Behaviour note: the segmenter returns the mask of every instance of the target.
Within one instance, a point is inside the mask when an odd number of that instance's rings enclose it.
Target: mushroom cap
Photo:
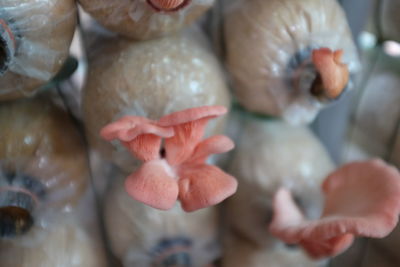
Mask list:
[[[355,236],[382,238],[388,235],[397,224],[400,211],[400,174],[397,169],[388,165],[381,160],[369,160],[369,161],[349,163],[340,168],[327,177],[322,186],[322,190],[326,198],[323,213],[320,219],[314,220],[307,220],[294,202],[289,191],[285,189],[279,189],[274,198],[274,215],[270,228],[270,232],[288,244],[300,244],[312,258],[335,256],[348,248],[352,243]]]

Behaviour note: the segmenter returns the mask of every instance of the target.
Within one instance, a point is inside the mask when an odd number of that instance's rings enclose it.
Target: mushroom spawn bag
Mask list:
[[[100,152],[101,156],[114,163],[128,173],[134,169],[137,163],[127,149],[117,142],[111,144],[101,139],[99,134],[101,129],[108,124],[126,115],[141,116],[152,119],[158,119],[164,115],[188,108],[210,105],[221,105],[229,108],[230,99],[223,75],[219,65],[213,54],[201,45],[202,39],[191,33],[185,33],[143,42],[134,42],[116,38],[108,40],[103,40],[101,45],[92,50],[89,56],[89,72],[86,85],[83,92],[83,110],[86,132],[92,149]],[[210,122],[206,133],[221,133],[224,126],[224,118],[220,118]]]
[[[325,103],[337,99],[345,86],[351,87],[351,74],[359,69],[358,55],[343,11],[336,0],[304,0],[300,1],[288,0],[237,0],[235,1],[226,1],[224,11],[224,35],[226,64],[232,77],[234,90],[238,101],[248,110],[268,115],[283,117],[287,121],[294,124],[311,122]],[[332,86],[340,91],[328,97],[325,93]],[[340,67],[344,73],[341,75]],[[330,48],[330,52],[324,48]]]
[[[166,266],[205,266],[209,264],[219,256],[220,250],[218,239],[218,218],[216,208],[209,208],[190,213],[185,213],[178,204],[170,211],[161,211],[147,206],[132,199],[124,189],[124,175],[114,172],[112,176],[113,184],[107,192],[104,198],[103,207],[107,234],[111,249],[124,266],[135,267]]]
[[[105,266],[104,252],[98,233],[95,208],[89,186],[89,173],[85,148],[80,135],[66,112],[54,104],[48,95],[41,95],[34,99],[22,100],[0,104],[0,140],[0,203],[0,266],[31,267],[46,267],[83,266],[94,267]]]
[[[76,23],[76,8],[75,1],[71,0],[0,0],[0,100],[6,100],[18,98],[31,95],[38,89],[52,78],[61,68],[69,53],[69,48],[73,35]]]

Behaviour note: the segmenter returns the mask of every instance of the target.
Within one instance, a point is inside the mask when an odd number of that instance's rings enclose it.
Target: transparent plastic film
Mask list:
[[[192,23],[214,4],[214,0],[121,0],[78,0],[84,9],[89,13],[104,26],[110,30],[130,38],[141,40],[150,39],[173,33]]]
[[[108,124],[127,115],[139,116],[156,120],[167,114],[189,108],[213,105],[230,106],[230,98],[221,68],[212,53],[200,45],[202,38],[198,39],[196,34],[190,32],[149,41],[141,42],[133,42],[121,39],[102,40],[102,45],[92,50],[89,56],[89,72],[86,85],[83,92],[83,110],[86,132],[92,149],[100,152],[102,157],[111,161],[128,173],[138,165],[128,150],[118,142],[109,143],[103,140],[99,134],[101,129]],[[206,134],[223,133],[225,116],[209,122]]]
[[[0,81],[1,85],[0,94],[0,100],[4,100],[13,99],[25,96],[32,95],[37,89],[48,81],[59,71],[68,55],[70,45],[73,35],[76,23],[76,8],[74,0],[0,0]]]
[[[332,0],[280,1],[275,0],[267,1],[258,0],[252,1],[237,0],[224,2],[224,18],[225,54],[227,66],[232,78],[234,90],[238,101],[249,110],[267,115],[278,116],[293,124],[302,124],[311,122],[323,106],[339,98],[352,84],[352,75],[357,72],[360,67],[358,56],[344,12],[336,1]]]
[[[21,267],[34,266],[88,266],[92,267],[105,266],[104,252],[102,246],[97,227],[95,206],[89,183],[89,171],[85,147],[80,134],[66,112],[59,106],[53,102],[53,97],[49,95],[40,95],[33,99],[27,99],[4,103],[0,104],[1,141],[0,149],[0,265]]]
[[[194,266],[204,267],[211,263],[220,256],[220,249],[218,239],[218,215],[215,208],[209,208],[191,213],[184,212],[178,203],[172,210],[167,212],[154,209],[132,199],[126,192],[124,188],[124,175],[115,172],[111,178],[116,181],[107,192],[103,206],[107,233],[112,251],[123,264],[123,266],[140,266],[144,267],[159,266]]]
[[[268,232],[267,228],[272,218],[272,201],[274,193],[282,186],[292,191],[303,211],[311,217],[317,217],[321,211],[322,197],[319,192],[319,186],[328,173],[333,170],[334,166],[327,152],[318,140],[307,127],[292,126],[280,120],[264,120],[247,116],[240,117],[242,130],[236,142],[237,146],[233,154],[227,171],[238,179],[239,185],[237,193],[227,200],[225,215],[227,221],[237,233],[259,246],[266,247],[273,247],[281,242],[276,239]]]
[[[2,137],[1,156],[4,181],[10,181],[12,187],[14,182],[19,183],[20,177],[28,176],[46,188],[46,198],[51,203],[61,205],[54,208],[68,210],[78,203],[79,199],[87,185],[87,169],[83,144],[77,131],[72,124],[65,112],[55,107],[50,101],[43,96],[39,96],[36,100],[20,100],[16,102],[1,104]]]

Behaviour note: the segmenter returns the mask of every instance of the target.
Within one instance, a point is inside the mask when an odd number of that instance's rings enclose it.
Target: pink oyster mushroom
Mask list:
[[[190,212],[219,203],[236,192],[237,182],[235,178],[227,174],[217,167],[206,163],[207,158],[213,154],[224,153],[234,148],[234,144],[228,137],[219,135],[202,140],[207,122],[211,119],[226,114],[227,108],[219,106],[205,106],[176,112],[163,117],[158,122],[141,117],[131,116],[124,117],[108,125],[101,130],[101,136],[108,141],[118,139],[129,149],[134,156],[143,162],[142,166],[128,177],[125,183],[126,191],[135,199],[157,209],[166,210],[171,209],[179,199],[184,210]]]
[[[191,0],[147,0],[147,3],[157,11],[160,12],[171,12],[178,11],[183,8],[190,4]]]
[[[274,216],[269,228],[270,232],[285,243],[292,244],[299,244],[313,258],[331,257],[340,254],[350,246],[356,236],[360,236],[376,238],[382,238],[388,235],[396,226],[400,212],[400,173],[395,169],[380,160],[376,159],[363,162],[354,162],[341,167],[326,178],[322,186],[322,190],[326,198],[323,213],[319,220],[306,220],[299,208],[295,203],[289,191],[282,188],[276,194],[273,202]]]

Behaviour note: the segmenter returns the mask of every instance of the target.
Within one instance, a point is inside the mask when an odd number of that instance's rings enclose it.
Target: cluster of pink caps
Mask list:
[[[205,163],[210,155],[228,152],[234,148],[234,143],[227,136],[213,136],[203,140],[205,128],[209,120],[225,114],[228,109],[220,106],[205,106],[172,113],[156,121],[141,117],[131,116],[124,117],[104,127],[100,135],[108,141],[118,139],[135,157],[143,162],[142,166],[127,178],[125,185],[128,193],[135,199],[157,209],[166,210],[171,209],[178,199],[185,211],[193,211],[220,203],[237,191],[237,180],[215,166]],[[272,234],[287,243],[301,245],[313,259],[338,255],[351,245],[355,236],[381,238],[387,236],[397,224],[400,211],[400,175],[398,171],[381,160],[374,160],[350,163],[338,169],[326,178],[322,186],[322,191],[326,197],[322,218],[308,221],[293,200],[290,192],[282,187],[276,194],[273,202],[274,216],[269,228]]]

